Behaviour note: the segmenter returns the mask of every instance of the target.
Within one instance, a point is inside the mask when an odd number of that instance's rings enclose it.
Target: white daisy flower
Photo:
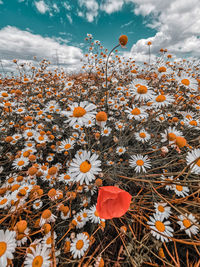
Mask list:
[[[4,90],[0,92],[0,97],[1,97],[6,100],[6,98],[7,100],[10,96],[7,91],[4,91]]]
[[[131,159],[129,160],[130,166],[134,168],[137,173],[142,172],[140,171],[146,172],[146,168],[147,169],[151,168],[150,159],[149,160],[147,156],[143,156],[138,154],[136,155],[131,156]]]
[[[158,239],[159,241],[159,239],[163,242],[168,242],[169,240],[168,238],[173,236],[173,229],[170,225],[170,221],[167,221],[163,222],[163,220],[159,214],[153,214],[153,218],[151,215],[150,217],[150,221],[147,222],[148,225],[150,225],[152,235]]]
[[[183,133],[175,128],[176,127],[170,127],[167,129],[165,129],[164,133],[161,133],[161,142],[164,142],[169,141],[169,143],[175,142],[174,141],[177,135],[178,136],[183,136]]]
[[[115,162],[110,160],[105,163],[110,166],[111,166],[115,164]]]
[[[45,143],[48,139],[46,135],[40,135],[39,133],[35,133],[37,134],[34,136],[35,141],[38,143]]]
[[[5,232],[2,230],[0,230],[0,266],[2,267],[7,266],[7,259],[11,259],[10,260],[14,258],[13,255],[13,254],[15,251],[16,245],[17,247],[15,236],[16,238],[16,233],[15,231],[11,231],[7,230]]]
[[[190,169],[191,167],[191,173],[198,174],[200,174],[200,149],[195,149],[193,150],[187,154],[186,159],[188,165],[191,164]],[[195,163],[192,163],[193,162]]]
[[[189,214],[188,216],[187,212],[185,215],[182,215],[178,216],[178,219],[181,220],[177,222],[180,226],[180,230],[185,230],[186,233],[190,238],[192,233],[193,234],[196,235],[198,233],[199,229],[199,227],[193,224],[196,223],[197,223],[197,221],[195,217],[194,218],[193,214]]]
[[[183,186],[180,184],[173,184],[172,188],[175,192],[177,196],[185,197],[186,196],[189,194],[189,188],[185,186]],[[179,179],[175,180],[178,181],[178,180]]]
[[[57,217],[54,215],[52,213],[49,209],[47,209],[43,211],[40,219],[40,226],[44,225],[45,223],[54,222],[55,222],[55,221]]]
[[[43,204],[43,203],[39,198],[37,201],[36,199],[33,203],[33,208],[36,210],[41,208]]]
[[[23,233],[21,233],[17,234],[17,238],[16,236],[17,242],[17,246],[21,246],[26,242],[28,238],[26,237],[29,235],[30,229],[28,228],[26,228]]]
[[[52,241],[53,241],[51,236],[52,236],[51,230],[50,232],[43,237],[42,242],[41,241],[42,246],[44,246],[48,248],[51,248],[52,246]],[[53,234],[54,244],[56,243],[55,240],[56,242],[57,235],[54,230]]]
[[[7,209],[11,204],[11,199],[9,195],[4,195],[6,196],[0,197],[0,209]]]
[[[22,114],[26,112],[26,109],[24,107],[20,107],[18,108],[14,111],[18,114]]]
[[[191,118],[185,118],[183,121],[184,125],[190,128],[196,129],[200,129],[200,122],[199,124],[198,120]]]
[[[143,143],[148,142],[150,140],[151,136],[148,132],[143,129],[141,130],[138,132],[137,132],[134,134],[137,141],[139,141]]]
[[[31,129],[26,129],[28,130],[24,131],[23,137],[28,140],[33,139],[35,134],[36,134],[36,131]]]
[[[38,244],[34,250],[34,248],[30,246],[31,252],[32,253],[27,253],[24,263],[24,267],[33,267],[39,266],[46,267],[50,267],[51,263],[50,258],[50,250],[45,246],[40,245],[42,244]]]
[[[17,133],[18,134],[15,134],[12,136],[13,140],[17,141],[21,139],[23,136],[22,135]]]
[[[90,119],[91,121],[95,118],[96,112],[96,105],[93,104],[86,101],[82,101],[84,102],[80,102],[80,104],[76,102],[69,106],[71,110],[69,111],[63,111],[62,113],[63,115],[69,117],[67,118],[69,119],[64,122],[69,122],[69,126],[73,126],[76,124],[82,126],[89,123],[88,122]]]
[[[16,159],[15,159],[12,164],[14,169],[16,169],[21,170],[29,164],[29,160],[25,157],[21,157]]]
[[[60,145],[59,147],[60,151],[67,151],[71,149],[73,149],[73,147],[75,143],[75,141],[68,139],[64,140],[63,140]]]
[[[154,203],[154,207],[155,207],[156,214],[160,215],[161,219],[162,220],[166,219],[170,216],[171,212],[171,208],[169,207],[167,207],[167,203]]]
[[[175,100],[173,96],[169,95],[159,94],[161,95],[158,95],[154,96],[153,101],[153,107],[157,108],[158,109],[164,107],[166,107],[173,103]]]
[[[70,210],[68,206],[66,206],[61,210],[61,214],[60,215],[62,220],[65,220],[69,218],[70,216]]]
[[[118,146],[116,149],[116,153],[119,155],[121,155],[125,153],[126,152],[126,148],[122,146]]]
[[[181,74],[180,78],[178,75],[176,78],[180,86],[184,86],[192,91],[198,91],[198,83],[196,79],[192,77],[185,73],[181,73]]]
[[[52,155],[48,155],[46,158],[47,163],[48,162],[52,162],[54,160],[54,156]]]
[[[71,243],[70,251],[72,254],[74,259],[75,258],[81,258],[87,250],[89,246],[89,241],[88,237],[84,234],[82,233],[78,233],[80,234],[77,234],[76,238],[73,239]]]
[[[109,136],[112,130],[110,127],[103,127],[105,128],[101,129],[101,135],[104,136]]]
[[[118,130],[123,131],[125,127],[125,124],[121,122],[115,122],[115,129]]]
[[[69,171],[69,173],[73,180],[80,183],[81,186],[84,182],[85,183],[88,185],[91,181],[95,179],[95,175],[97,175],[101,170],[100,166],[102,161],[98,160],[98,155],[96,154],[92,154],[91,156],[91,152],[85,151],[83,151],[79,153],[76,153],[75,157],[70,164]]]
[[[152,99],[152,98],[155,94],[148,86],[146,81],[142,80],[137,80],[130,84],[129,88],[131,96],[135,96],[135,100],[138,101],[148,101]]]
[[[100,218],[97,211],[96,210],[96,205],[93,205],[88,211],[88,216],[89,220],[93,223],[100,223]]]
[[[64,174],[60,174],[58,177],[58,181],[63,182],[66,184],[72,183],[74,181],[70,175],[69,173],[62,173]]]
[[[88,220],[88,217],[87,216],[83,216],[83,213],[81,212],[77,213],[73,218],[72,223],[77,227],[75,228],[79,229],[83,228]]]
[[[142,120],[143,119],[148,117],[148,113],[146,113],[144,108],[134,106],[133,104],[132,107],[133,108],[127,107],[128,108],[124,111],[129,115],[127,115],[128,119]]]

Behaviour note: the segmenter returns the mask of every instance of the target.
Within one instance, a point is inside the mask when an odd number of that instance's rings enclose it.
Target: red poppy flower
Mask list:
[[[113,186],[103,186],[105,187],[100,187],[97,202],[96,209],[100,218],[105,219],[110,219],[123,216],[127,211],[129,208],[132,196],[127,192],[117,187]]]

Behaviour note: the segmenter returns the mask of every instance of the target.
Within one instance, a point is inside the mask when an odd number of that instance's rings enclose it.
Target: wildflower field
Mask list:
[[[1,77],[0,82],[0,260],[0,267],[13,266],[35,267],[60,266],[90,266],[94,267],[111,266],[196,266],[200,266],[200,178],[200,85],[199,62],[185,59],[176,61],[165,49],[161,49],[155,62],[151,62],[150,46],[154,44],[148,43],[149,61],[139,65],[131,58],[125,58],[118,53],[126,44],[128,40],[126,36],[120,36],[118,45],[110,52],[88,34],[88,52],[85,56],[81,73],[70,75],[58,69],[49,70],[50,61],[44,60],[37,66],[20,66],[17,60],[13,60],[19,74],[14,77]]]

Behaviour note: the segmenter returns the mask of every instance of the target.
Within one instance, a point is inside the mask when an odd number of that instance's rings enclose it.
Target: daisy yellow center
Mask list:
[[[121,148],[120,147],[119,152],[123,152],[123,149]]]
[[[38,138],[41,142],[42,140],[43,142],[44,138],[43,136],[39,136]]]
[[[18,111],[21,112],[24,110],[21,108],[19,108]]]
[[[176,185],[176,189],[179,191],[183,191],[183,187],[180,185]]]
[[[166,72],[167,68],[166,70],[166,67],[162,66],[159,68],[158,67],[158,71],[161,72]]]
[[[6,198],[5,198],[0,201],[0,205],[5,205],[3,204],[7,203],[8,199]]]
[[[156,102],[164,102],[166,99],[167,98],[163,95],[160,95],[156,97]]]
[[[87,213],[83,213],[83,217],[86,218],[87,218]]]
[[[105,128],[104,133],[107,134],[108,132],[107,128],[106,130]]]
[[[144,165],[144,161],[142,160],[137,160],[136,163],[138,166],[143,166]]]
[[[190,81],[188,79],[185,79],[181,80],[181,83],[184,85],[189,86],[190,85]]]
[[[145,138],[146,136],[147,135],[143,132],[142,132],[140,133],[139,134],[140,138]]]
[[[0,242],[0,258],[3,254],[4,256],[5,251],[6,253],[7,248],[7,244],[4,242]]]
[[[200,167],[200,158],[196,163],[197,166]]]
[[[82,240],[78,240],[76,244],[76,249],[80,250],[80,248],[81,250],[84,245],[84,242]]]
[[[5,92],[3,92],[2,95],[4,97],[8,97],[8,94]]]
[[[186,115],[186,118],[191,119],[192,119],[192,116],[190,115]]]
[[[131,111],[132,115],[140,115],[141,114],[140,109],[136,108],[135,108]]]
[[[18,166],[23,166],[25,162],[22,160],[21,159],[18,163]]]
[[[50,236],[48,239],[47,237],[46,244],[51,244],[52,242],[52,240]]]
[[[64,147],[66,150],[70,148],[72,146],[70,144],[66,144]]]
[[[182,221],[184,226],[187,228],[189,228],[191,226],[191,222],[187,219],[185,219]]]
[[[80,107],[75,107],[73,111],[73,117],[78,117],[76,118],[81,117],[82,117],[86,114],[86,110],[84,108]]]
[[[163,223],[160,221],[156,221],[155,224],[155,226],[159,232],[164,232],[165,231],[165,227],[164,223]]]
[[[43,263],[43,257],[39,255],[37,256],[33,259],[32,266],[33,267],[41,267]]]
[[[168,137],[169,141],[172,141],[176,139],[176,135],[173,133],[168,133]]]
[[[29,137],[33,136],[33,133],[32,132],[28,132],[27,135]]]
[[[96,217],[99,217],[99,215],[97,211],[95,211],[94,214]]]
[[[137,87],[137,93],[140,94],[146,94],[148,90],[146,86],[142,85],[141,85]]]
[[[70,178],[70,176],[69,175],[65,175],[64,178],[64,180],[69,180]]]
[[[158,206],[158,211],[160,212],[164,212],[165,208],[164,210],[164,207],[161,205]]]
[[[193,126],[197,126],[197,122],[194,120],[190,121],[189,124]]]
[[[81,163],[80,166],[80,171],[84,173],[87,173],[91,168],[91,164],[87,161],[85,161]]]

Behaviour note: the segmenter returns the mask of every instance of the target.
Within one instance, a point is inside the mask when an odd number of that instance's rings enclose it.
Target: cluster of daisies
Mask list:
[[[146,224],[155,238],[165,242],[185,232],[190,238],[198,237],[199,231],[198,218],[189,206],[177,215],[169,204],[172,198],[180,202],[191,196],[196,196],[200,171],[200,152],[199,143],[200,121],[200,106],[198,66],[196,62],[183,61],[175,62],[169,57],[161,57],[151,66],[136,65],[135,60],[123,58],[115,54],[110,57],[108,72],[108,82],[105,81],[105,60],[108,54],[99,41],[88,35],[90,46],[83,68],[83,73],[69,77],[65,72],[49,71],[45,60],[39,69],[31,67],[32,75],[0,80],[0,155],[0,176],[1,180],[0,197],[0,205],[1,219],[0,242],[0,266],[10,265],[15,257],[28,266],[50,266],[52,262],[57,264],[63,260],[80,259],[89,252],[91,245],[98,240],[93,237],[94,229],[105,229],[106,221],[97,214],[96,203],[99,187],[109,185],[124,186],[134,196],[134,181],[138,178],[137,182],[143,189],[143,181],[140,185],[140,176],[150,181],[154,176],[162,187],[158,190],[169,202],[152,202],[155,211]],[[93,266],[103,266],[103,258],[96,254]],[[176,177],[177,172],[183,172],[181,176]]]
[[[163,202],[159,203],[154,203],[155,213],[153,213],[153,217],[151,216],[150,215],[150,220],[146,223],[150,226],[152,235],[157,239],[162,241],[163,242],[168,242],[173,235],[174,230],[171,226],[170,227],[171,223],[168,219],[172,213],[171,207],[166,205],[168,204]],[[180,231],[185,231],[185,232],[190,238],[198,233],[200,228],[196,218],[194,217],[192,213],[188,214],[186,213],[177,216],[177,223],[180,227]]]

